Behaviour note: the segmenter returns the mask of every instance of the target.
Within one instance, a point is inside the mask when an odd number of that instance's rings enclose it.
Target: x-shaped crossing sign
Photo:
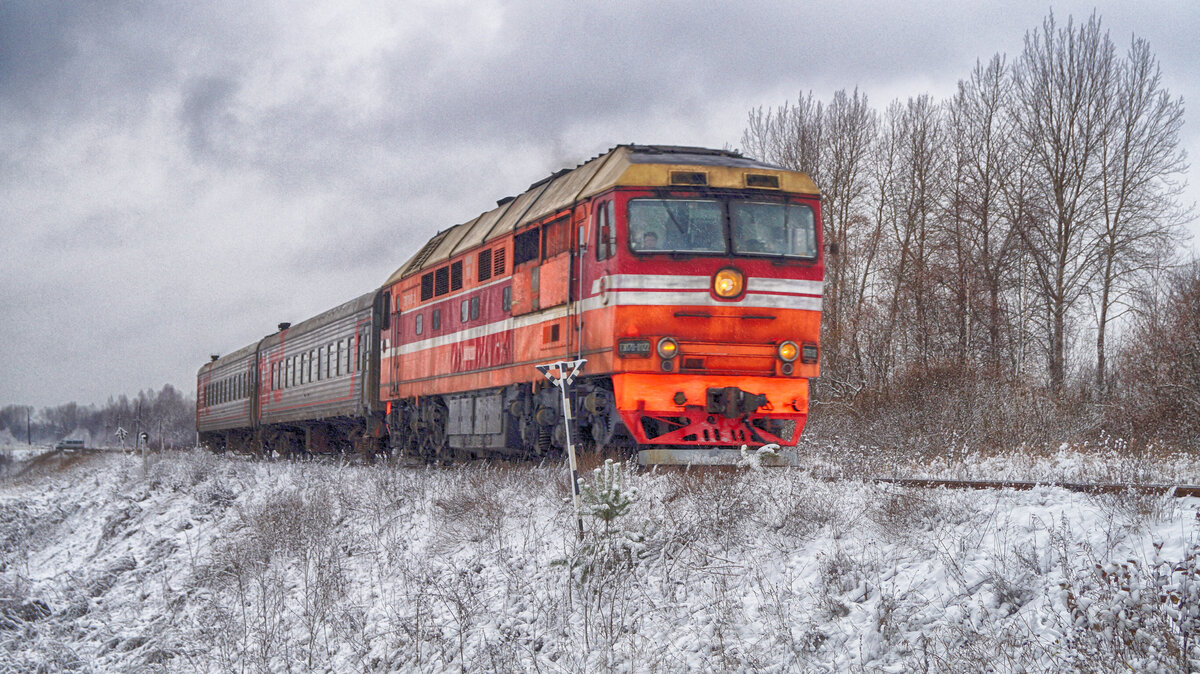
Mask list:
[[[541,373],[556,386],[562,387],[564,382],[569,386],[574,380],[586,362],[586,359],[580,359],[569,361],[558,361],[558,362],[535,366],[537,370]]]

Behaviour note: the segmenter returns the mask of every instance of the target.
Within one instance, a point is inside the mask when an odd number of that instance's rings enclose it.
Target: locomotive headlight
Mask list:
[[[719,297],[731,299],[738,297],[742,293],[744,286],[744,276],[739,270],[731,268],[721,269],[714,277],[713,284],[714,293]]]
[[[799,354],[799,348],[793,341],[786,341],[778,346],[778,356],[784,361],[789,363],[795,360]]]
[[[676,340],[670,337],[665,337],[660,339],[657,346],[657,353],[664,359],[673,359],[678,353],[678,344]]]

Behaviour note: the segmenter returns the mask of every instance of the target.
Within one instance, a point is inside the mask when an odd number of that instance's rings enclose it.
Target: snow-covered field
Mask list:
[[[560,466],[481,465],[442,469],[262,463],[184,452],[142,459],[117,453],[49,459],[8,451],[7,477],[0,478],[0,671],[894,671],[1185,671],[1199,666],[1200,500],[1138,495],[1089,496],[1047,487],[1028,491],[936,491],[870,487],[860,480],[864,472],[1050,480],[1133,479],[1150,482],[1198,482],[1200,463],[1187,456],[1133,456],[1117,445],[995,457],[948,454],[913,465],[850,446],[813,449],[802,458],[811,469],[622,472],[624,491],[598,489],[592,510],[615,513],[608,525],[589,515],[585,540],[578,543],[565,473]]]

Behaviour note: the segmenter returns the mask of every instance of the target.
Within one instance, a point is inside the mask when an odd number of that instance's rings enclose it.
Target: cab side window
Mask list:
[[[615,256],[616,240],[615,221],[614,217],[615,211],[614,201],[610,200],[598,205],[596,212],[596,244],[595,249],[596,260],[601,261]]]

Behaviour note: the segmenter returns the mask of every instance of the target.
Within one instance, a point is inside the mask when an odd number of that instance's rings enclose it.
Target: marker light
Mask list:
[[[713,284],[714,293],[719,297],[730,299],[738,297],[742,293],[744,286],[744,276],[739,270],[731,268],[721,269],[714,277]]]
[[[778,356],[784,361],[789,363],[795,360],[799,354],[799,348],[793,341],[786,341],[778,346]]]
[[[803,347],[803,353],[802,362],[807,363],[816,363],[818,360],[818,347],[816,344],[806,343]]]
[[[657,346],[657,351],[660,356],[665,359],[673,359],[678,353],[678,344],[675,339],[669,337],[665,337],[660,339]]]

